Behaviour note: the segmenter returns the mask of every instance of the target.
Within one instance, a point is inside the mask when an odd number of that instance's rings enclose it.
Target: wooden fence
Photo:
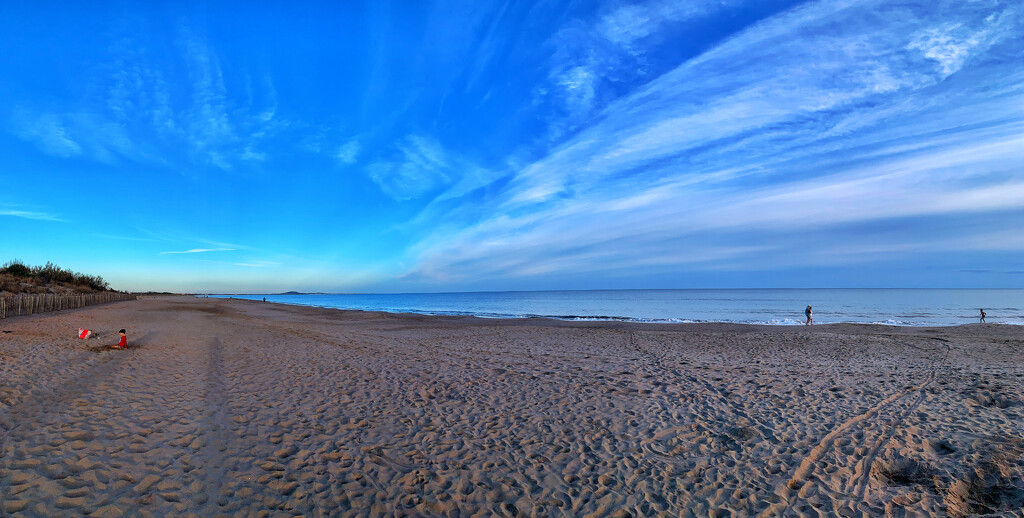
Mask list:
[[[137,296],[133,294],[114,292],[102,292],[98,293],[71,295],[49,294],[35,294],[0,296],[0,319],[16,316],[29,315],[44,312],[56,311],[118,301],[136,300]]]

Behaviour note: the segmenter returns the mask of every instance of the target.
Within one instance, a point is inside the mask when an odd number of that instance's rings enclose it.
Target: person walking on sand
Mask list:
[[[113,349],[127,349],[126,329],[119,329],[120,338],[119,343],[110,347]]]
[[[984,310],[982,309],[980,309],[980,323],[986,323],[986,314]]]
[[[805,325],[810,325],[813,323],[812,312],[812,306],[808,305],[805,310],[805,312],[806,320]]]

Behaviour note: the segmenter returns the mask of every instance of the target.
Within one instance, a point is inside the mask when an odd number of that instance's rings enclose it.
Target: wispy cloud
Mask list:
[[[350,165],[355,163],[359,155],[361,148],[359,141],[355,139],[351,139],[339,147],[335,155],[336,160],[343,165]]]
[[[820,1],[770,18],[675,68],[602,109],[592,123],[545,156],[523,167],[495,203],[500,213],[483,213],[478,224],[453,233],[446,229],[424,239],[416,249],[421,262],[413,277],[448,279],[640,267],[652,257],[663,257],[663,264],[755,264],[773,248],[773,239],[875,221],[1017,212],[1024,209],[1024,183],[1018,174],[1024,155],[1024,73],[1006,63],[1008,47],[1022,31],[1021,7],[1002,4],[943,4],[940,9],[905,10],[884,4]],[[623,18],[616,24],[623,41],[641,41],[644,32]],[[975,243],[967,233],[934,245],[952,250]],[[830,242],[797,246],[809,254]],[[958,80],[958,72],[969,68],[970,76]]]
[[[622,46],[630,46],[636,42],[652,35],[659,34],[665,25],[695,18],[708,14],[724,7],[724,2],[701,1],[681,2],[670,0],[653,0],[651,1],[620,5],[601,17],[597,25],[597,33],[609,41]]]
[[[384,193],[396,200],[407,200],[421,197],[431,192],[433,200],[457,198],[494,181],[500,174],[477,165],[465,158],[447,150],[436,140],[430,137],[419,135],[410,135],[397,144],[394,151],[394,158],[375,162],[369,165],[366,170],[371,179],[379,186]]]
[[[535,89],[536,102],[551,114],[549,122],[550,139],[557,139],[579,128],[587,120],[596,116],[601,104],[620,95],[629,83],[647,78],[654,71],[647,57],[647,52],[664,44],[678,47],[678,42],[666,37],[667,28],[693,22],[730,7],[725,3],[716,1],[681,2],[670,0],[649,0],[629,3],[610,2],[608,7],[600,9],[593,19],[573,20],[557,32],[546,45],[551,49],[548,83]]]
[[[160,252],[161,255],[166,254],[183,254],[200,253],[210,252],[233,251],[237,250],[233,248],[209,248],[203,249],[198,248],[182,251],[170,251]]]
[[[12,122],[19,135],[26,140],[32,141],[44,152],[62,157],[69,157],[78,155],[82,153],[82,146],[68,135],[68,131],[63,121],[58,117],[52,114],[45,114],[34,116],[22,109],[15,112],[15,116]]]
[[[237,266],[256,268],[267,268],[279,266],[282,264],[280,262],[270,261],[254,261],[252,262],[244,262],[230,263]]]
[[[605,109],[598,118],[603,119],[524,172],[519,178],[521,202],[540,201],[579,181],[589,183],[623,170],[638,169],[670,159],[688,159],[687,155],[707,152],[741,139],[805,139],[820,130],[823,123],[836,123],[874,111],[861,103],[886,105],[936,85],[947,76],[945,69],[936,70],[931,59],[914,51],[894,53],[890,49],[904,47],[922,20],[913,16],[896,17],[884,30],[875,26],[863,10],[834,11],[833,3],[822,2],[767,21],[666,74]],[[990,41],[1006,41],[1011,27],[989,28],[1007,18],[970,15],[977,27],[972,34],[991,33]],[[843,19],[847,26],[841,33],[818,32],[829,18]]]
[[[268,157],[267,153],[257,151],[256,152],[252,146],[246,146],[239,156],[240,160],[257,161],[265,161]]]
[[[187,27],[181,27],[177,47],[179,54],[157,60],[140,41],[145,38],[139,27],[124,22],[119,24],[108,51],[108,62],[99,64],[94,69],[95,74],[81,90],[89,92],[78,99],[69,99],[62,105],[43,107],[24,104],[17,107],[10,122],[13,133],[34,144],[44,153],[63,158],[82,158],[110,164],[126,161],[162,165],[205,165],[228,171],[241,162],[260,162],[270,158],[264,142],[267,138],[287,129],[288,123],[277,118],[276,91],[271,80],[266,78],[255,88],[264,100],[241,102],[236,92],[229,91],[218,52],[208,41]],[[180,81],[167,78],[181,75]]]
[[[919,51],[924,57],[936,61],[943,78],[957,72],[972,55],[977,53],[978,49],[986,47],[996,40],[1000,39],[1005,36],[999,30],[1003,20],[993,19],[987,24],[981,27],[966,26],[961,23],[948,23],[924,29],[915,33],[906,49]],[[1007,16],[1005,11],[1001,16]]]
[[[410,136],[397,145],[397,155],[394,160],[380,161],[370,164],[366,170],[370,177],[381,189],[387,195],[397,200],[406,200],[418,197],[450,181],[449,175],[450,169],[446,156],[438,143],[429,137],[417,136]]]
[[[224,148],[233,146],[238,140],[236,128],[228,113],[228,98],[219,58],[205,41],[186,31],[182,38],[183,54],[188,57],[188,69],[192,87],[192,106],[188,119],[188,129],[186,137],[195,149],[204,154],[210,163],[222,169],[229,169],[231,165],[226,156]]]
[[[553,79],[562,90],[563,100],[571,113],[580,115],[588,113],[593,106],[595,100],[597,79],[594,72],[587,66],[576,66],[567,70],[559,72]]]
[[[0,209],[0,216],[5,216],[16,217],[26,219],[46,221],[64,221],[57,216],[52,214],[40,212],[4,209]]]

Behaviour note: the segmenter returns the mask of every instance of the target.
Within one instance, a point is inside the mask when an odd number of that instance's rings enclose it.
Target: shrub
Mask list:
[[[104,291],[109,289],[108,283],[99,276],[95,276],[75,273],[74,276],[74,283],[87,286],[87,287],[97,291]]]
[[[34,288],[23,288],[10,281],[20,278],[35,278],[30,280],[30,284],[43,285],[63,286],[78,292],[85,293],[96,291],[110,291],[109,285],[101,276],[89,275],[58,267],[51,262],[47,262],[44,266],[29,267],[22,261],[15,259],[5,264],[0,270],[0,275],[6,274],[7,279],[3,279],[3,291],[8,291],[14,293],[26,291],[35,291]]]
[[[38,277],[45,282],[73,282],[75,274],[69,270],[65,270],[58,267],[51,262],[47,262],[45,266],[32,268],[32,275]]]
[[[5,264],[0,271],[19,277],[28,277],[32,275],[31,268],[18,259],[15,259]]]

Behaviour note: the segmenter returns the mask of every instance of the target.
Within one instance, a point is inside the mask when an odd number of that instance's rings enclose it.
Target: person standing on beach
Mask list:
[[[984,310],[982,309],[980,309],[980,323],[986,323],[985,317],[986,319],[986,314]]]
[[[812,314],[812,306],[808,305],[805,310],[806,319],[805,325],[811,325],[813,321]]]

